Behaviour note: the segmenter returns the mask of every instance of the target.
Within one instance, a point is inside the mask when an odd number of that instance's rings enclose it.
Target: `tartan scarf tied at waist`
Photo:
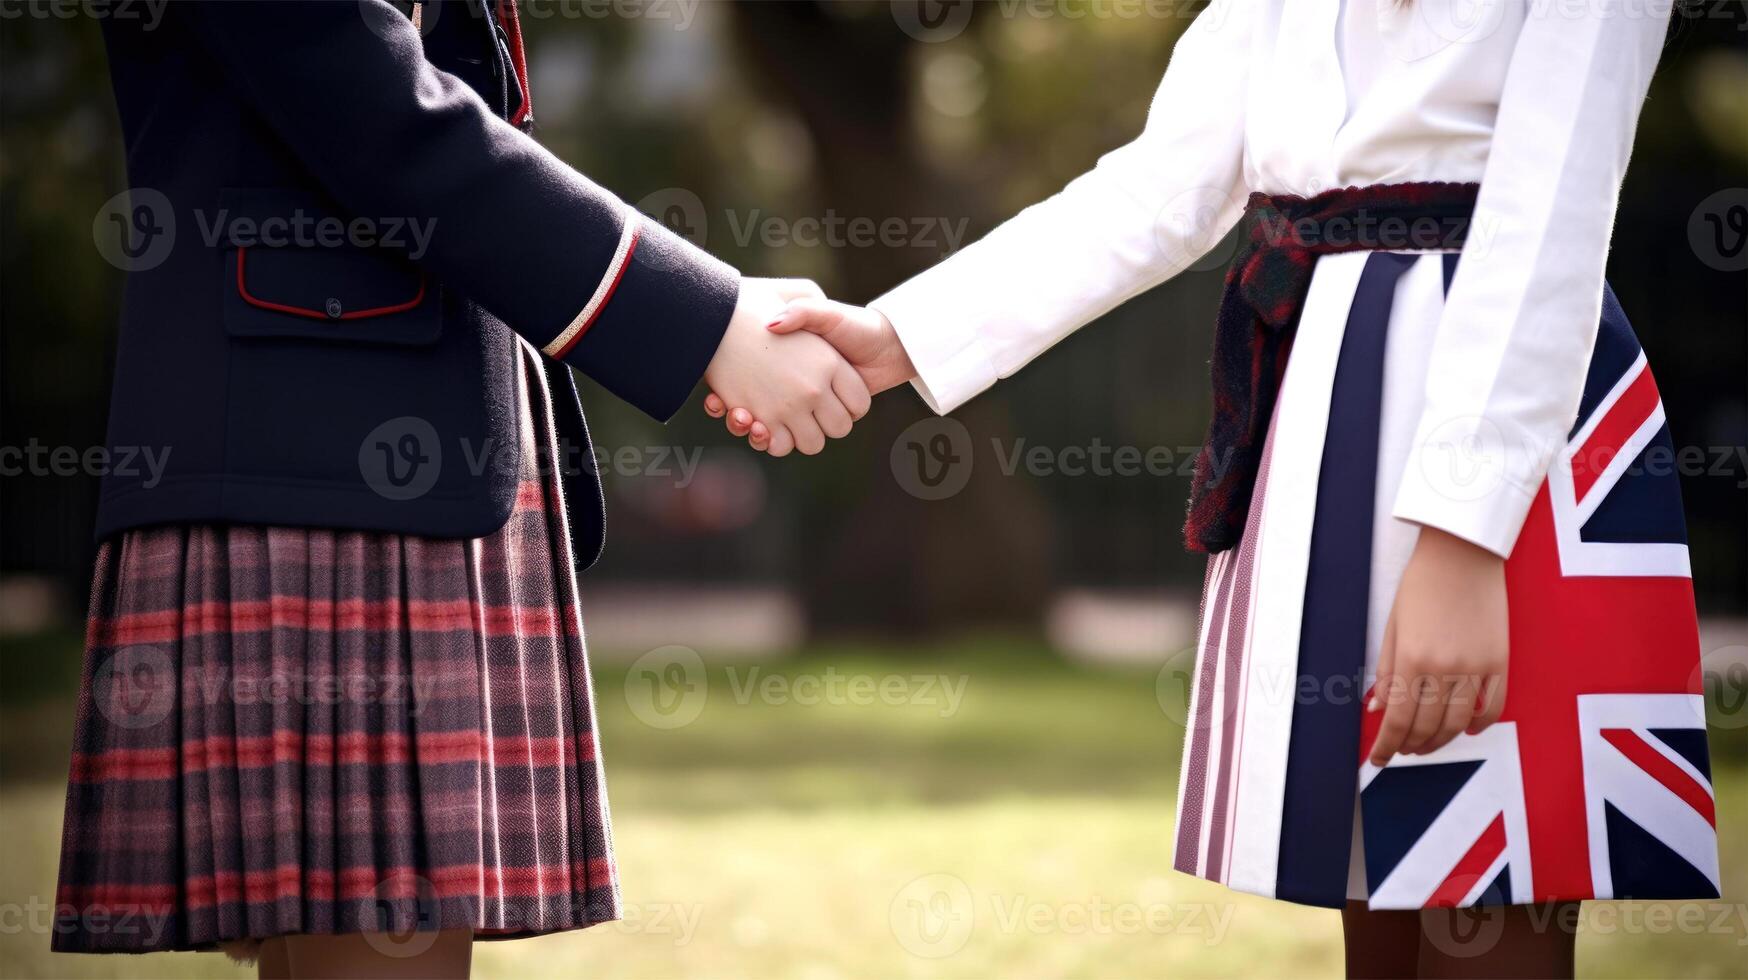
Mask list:
[[[1294,332],[1319,255],[1356,251],[1460,249],[1466,239],[1479,184],[1428,182],[1341,188],[1310,196],[1252,194],[1247,205],[1248,237],[1228,269],[1218,316],[1211,364],[1213,408],[1208,434],[1196,460],[1184,534],[1187,549],[1212,554],[1234,546],[1243,533],[1265,439]]]

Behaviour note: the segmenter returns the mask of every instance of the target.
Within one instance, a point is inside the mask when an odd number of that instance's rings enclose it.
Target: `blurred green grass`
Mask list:
[[[1336,915],[1242,895],[1170,871],[1172,809],[1181,728],[1157,697],[1154,670],[1078,668],[1029,641],[980,639],[920,649],[838,645],[773,665],[706,661],[701,711],[677,729],[651,726],[645,683],[622,662],[597,665],[597,700],[628,919],[582,932],[477,947],[475,975],[752,978],[1338,976],[1342,966]],[[47,936],[19,920],[22,903],[52,899],[78,640],[58,636],[7,646],[0,669],[0,974],[7,977],[193,977],[250,975],[212,954],[159,955],[146,958],[50,955]],[[1733,977],[1748,974],[1748,913],[1734,900],[1673,906],[1591,905],[1580,947],[1580,975],[1603,977]],[[1748,812],[1748,775],[1736,730],[1713,735],[1725,763],[1716,774],[1727,894],[1748,874],[1748,849],[1739,815]],[[941,681],[964,687],[953,703]]]

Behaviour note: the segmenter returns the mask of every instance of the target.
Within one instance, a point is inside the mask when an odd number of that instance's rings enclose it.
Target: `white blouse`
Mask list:
[[[1604,267],[1617,197],[1638,117],[1666,32],[1671,0],[1215,0],[1179,39],[1139,139],[1108,154],[1086,175],[871,304],[891,320],[920,374],[915,387],[936,412],[949,412],[1093,319],[1190,266],[1233,228],[1251,191],[1308,195],[1343,186],[1432,180],[1481,183],[1476,215],[1437,333],[1417,452],[1453,451],[1465,438],[1537,450],[1505,454],[1506,484],[1517,491],[1455,501],[1425,481],[1426,466],[1410,466],[1394,507],[1396,517],[1439,527],[1502,554],[1508,553],[1553,455],[1574,419],[1600,312]]]

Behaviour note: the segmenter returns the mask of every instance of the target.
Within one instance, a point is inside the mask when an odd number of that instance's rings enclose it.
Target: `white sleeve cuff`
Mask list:
[[[1499,428],[1484,418],[1457,419],[1429,428],[1423,425],[1409,454],[1392,510],[1395,518],[1437,528],[1503,557],[1509,557],[1537,492],[1524,486],[1531,474],[1545,474],[1547,468],[1534,459],[1535,451],[1527,441],[1514,446],[1501,437]]]
[[[928,290],[901,287],[872,302],[869,306],[887,317],[917,372],[912,386],[936,414],[947,415],[993,385],[1000,378],[976,332],[977,321],[970,317],[940,316],[945,311],[929,309]]]

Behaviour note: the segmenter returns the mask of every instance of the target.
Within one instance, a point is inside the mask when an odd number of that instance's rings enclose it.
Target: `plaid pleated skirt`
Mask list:
[[[57,951],[120,952],[202,949],[288,934],[389,933],[467,928],[481,938],[509,938],[571,929],[618,918],[618,895],[575,575],[561,492],[549,391],[535,353],[523,344],[521,482],[513,514],[501,530],[481,539],[429,539],[385,533],[253,526],[167,526],[133,530],[103,544],[96,567],[66,809],[53,947]]]

